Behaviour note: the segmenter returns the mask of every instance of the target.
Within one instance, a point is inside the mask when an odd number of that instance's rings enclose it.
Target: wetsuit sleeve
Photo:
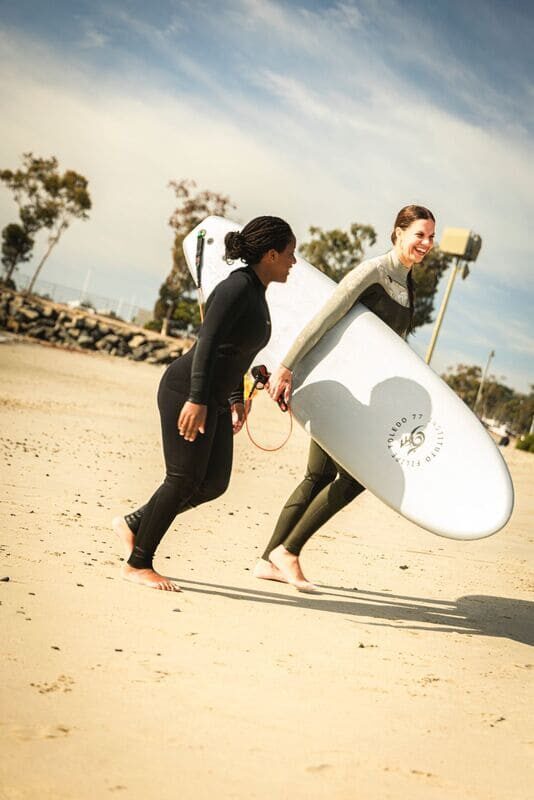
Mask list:
[[[248,298],[248,287],[245,280],[231,277],[218,285],[211,296],[206,309],[206,313],[198,338],[192,363],[189,401],[200,404],[207,404],[209,396],[212,377],[218,346],[224,342],[230,332],[239,321],[246,309]]]
[[[346,275],[338,285],[328,300],[318,313],[300,332],[289,351],[282,360],[282,365],[291,370],[310,351],[326,332],[332,328],[354,305],[366,289],[379,280],[378,269],[373,261],[363,262]]]
[[[244,377],[242,377],[238,385],[234,389],[229,397],[229,401],[231,405],[235,403],[244,403]]]

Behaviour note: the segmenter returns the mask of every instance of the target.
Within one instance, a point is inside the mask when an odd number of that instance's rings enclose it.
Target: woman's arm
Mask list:
[[[248,294],[248,284],[243,276],[231,276],[217,286],[210,298],[207,306],[206,313],[195,348],[191,371],[191,383],[189,401],[198,404],[206,404],[208,400],[214,362],[218,345],[224,340],[246,310]]]
[[[330,297],[321,309],[299,333],[290,349],[282,361],[282,366],[292,371],[297,363],[312,349],[322,337],[329,330],[353,307],[365,290],[379,279],[375,260],[363,262],[346,275],[338,285]]]
[[[325,304],[300,332],[277,370],[271,377],[267,388],[271,397],[276,401],[281,395],[289,405],[292,388],[292,372],[296,364],[310,351],[326,332],[332,328],[352,307],[358,300],[367,288],[379,280],[376,260],[362,262],[343,278]]]
[[[191,383],[189,397],[179,413],[177,423],[178,432],[186,441],[193,442],[199,433],[204,433],[207,419],[207,404],[209,395],[214,362],[218,345],[230,331],[246,308],[246,283],[238,279],[227,280],[218,285],[208,300],[205,318],[199,333],[191,369]]]

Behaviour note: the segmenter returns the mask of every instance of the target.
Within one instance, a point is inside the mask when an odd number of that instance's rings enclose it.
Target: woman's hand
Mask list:
[[[276,372],[272,374],[266,386],[269,394],[273,400],[278,401],[278,397],[283,397],[284,401],[289,405],[292,388],[292,371],[282,365],[281,365]]]
[[[241,430],[245,421],[245,417],[249,414],[251,403],[249,399],[245,404],[239,402],[231,404],[233,434],[237,434]]]
[[[204,433],[207,415],[207,406],[188,401],[183,405],[178,418],[177,426],[179,434],[184,437],[186,441],[193,442],[196,438],[198,433]]]

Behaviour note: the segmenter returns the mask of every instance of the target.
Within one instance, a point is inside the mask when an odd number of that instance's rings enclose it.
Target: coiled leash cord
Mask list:
[[[251,372],[254,382],[246,399],[245,406],[245,425],[249,438],[254,445],[263,451],[272,452],[279,450],[285,445],[291,436],[293,425],[293,419],[290,406],[285,401],[281,395],[277,400],[280,410],[284,412],[289,412],[290,425],[288,434],[281,444],[272,448],[265,447],[256,442],[249,429],[247,407],[249,400],[252,402],[252,398],[255,391],[263,390],[270,377],[270,374],[264,364],[252,367]]]

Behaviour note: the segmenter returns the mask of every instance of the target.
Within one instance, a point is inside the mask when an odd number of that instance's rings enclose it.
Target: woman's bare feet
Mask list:
[[[135,544],[135,536],[133,532],[129,527],[123,517],[118,516],[112,519],[112,526],[115,533],[119,539],[122,545],[125,559],[126,561],[129,559]]]
[[[169,579],[148,568],[144,569],[135,568],[125,563],[122,567],[122,577],[126,580],[156,589],[166,591],[179,592],[182,590],[178,586]]]
[[[271,580],[287,583],[288,581],[276,566],[269,561],[262,558],[257,561],[257,562],[253,570],[253,576],[260,579]]]
[[[269,559],[272,564],[276,567],[287,582],[296,588],[299,592],[315,593],[319,592],[318,588],[313,584],[307,580],[302,571],[298,556],[291,553],[282,545],[280,545],[270,552]]]

